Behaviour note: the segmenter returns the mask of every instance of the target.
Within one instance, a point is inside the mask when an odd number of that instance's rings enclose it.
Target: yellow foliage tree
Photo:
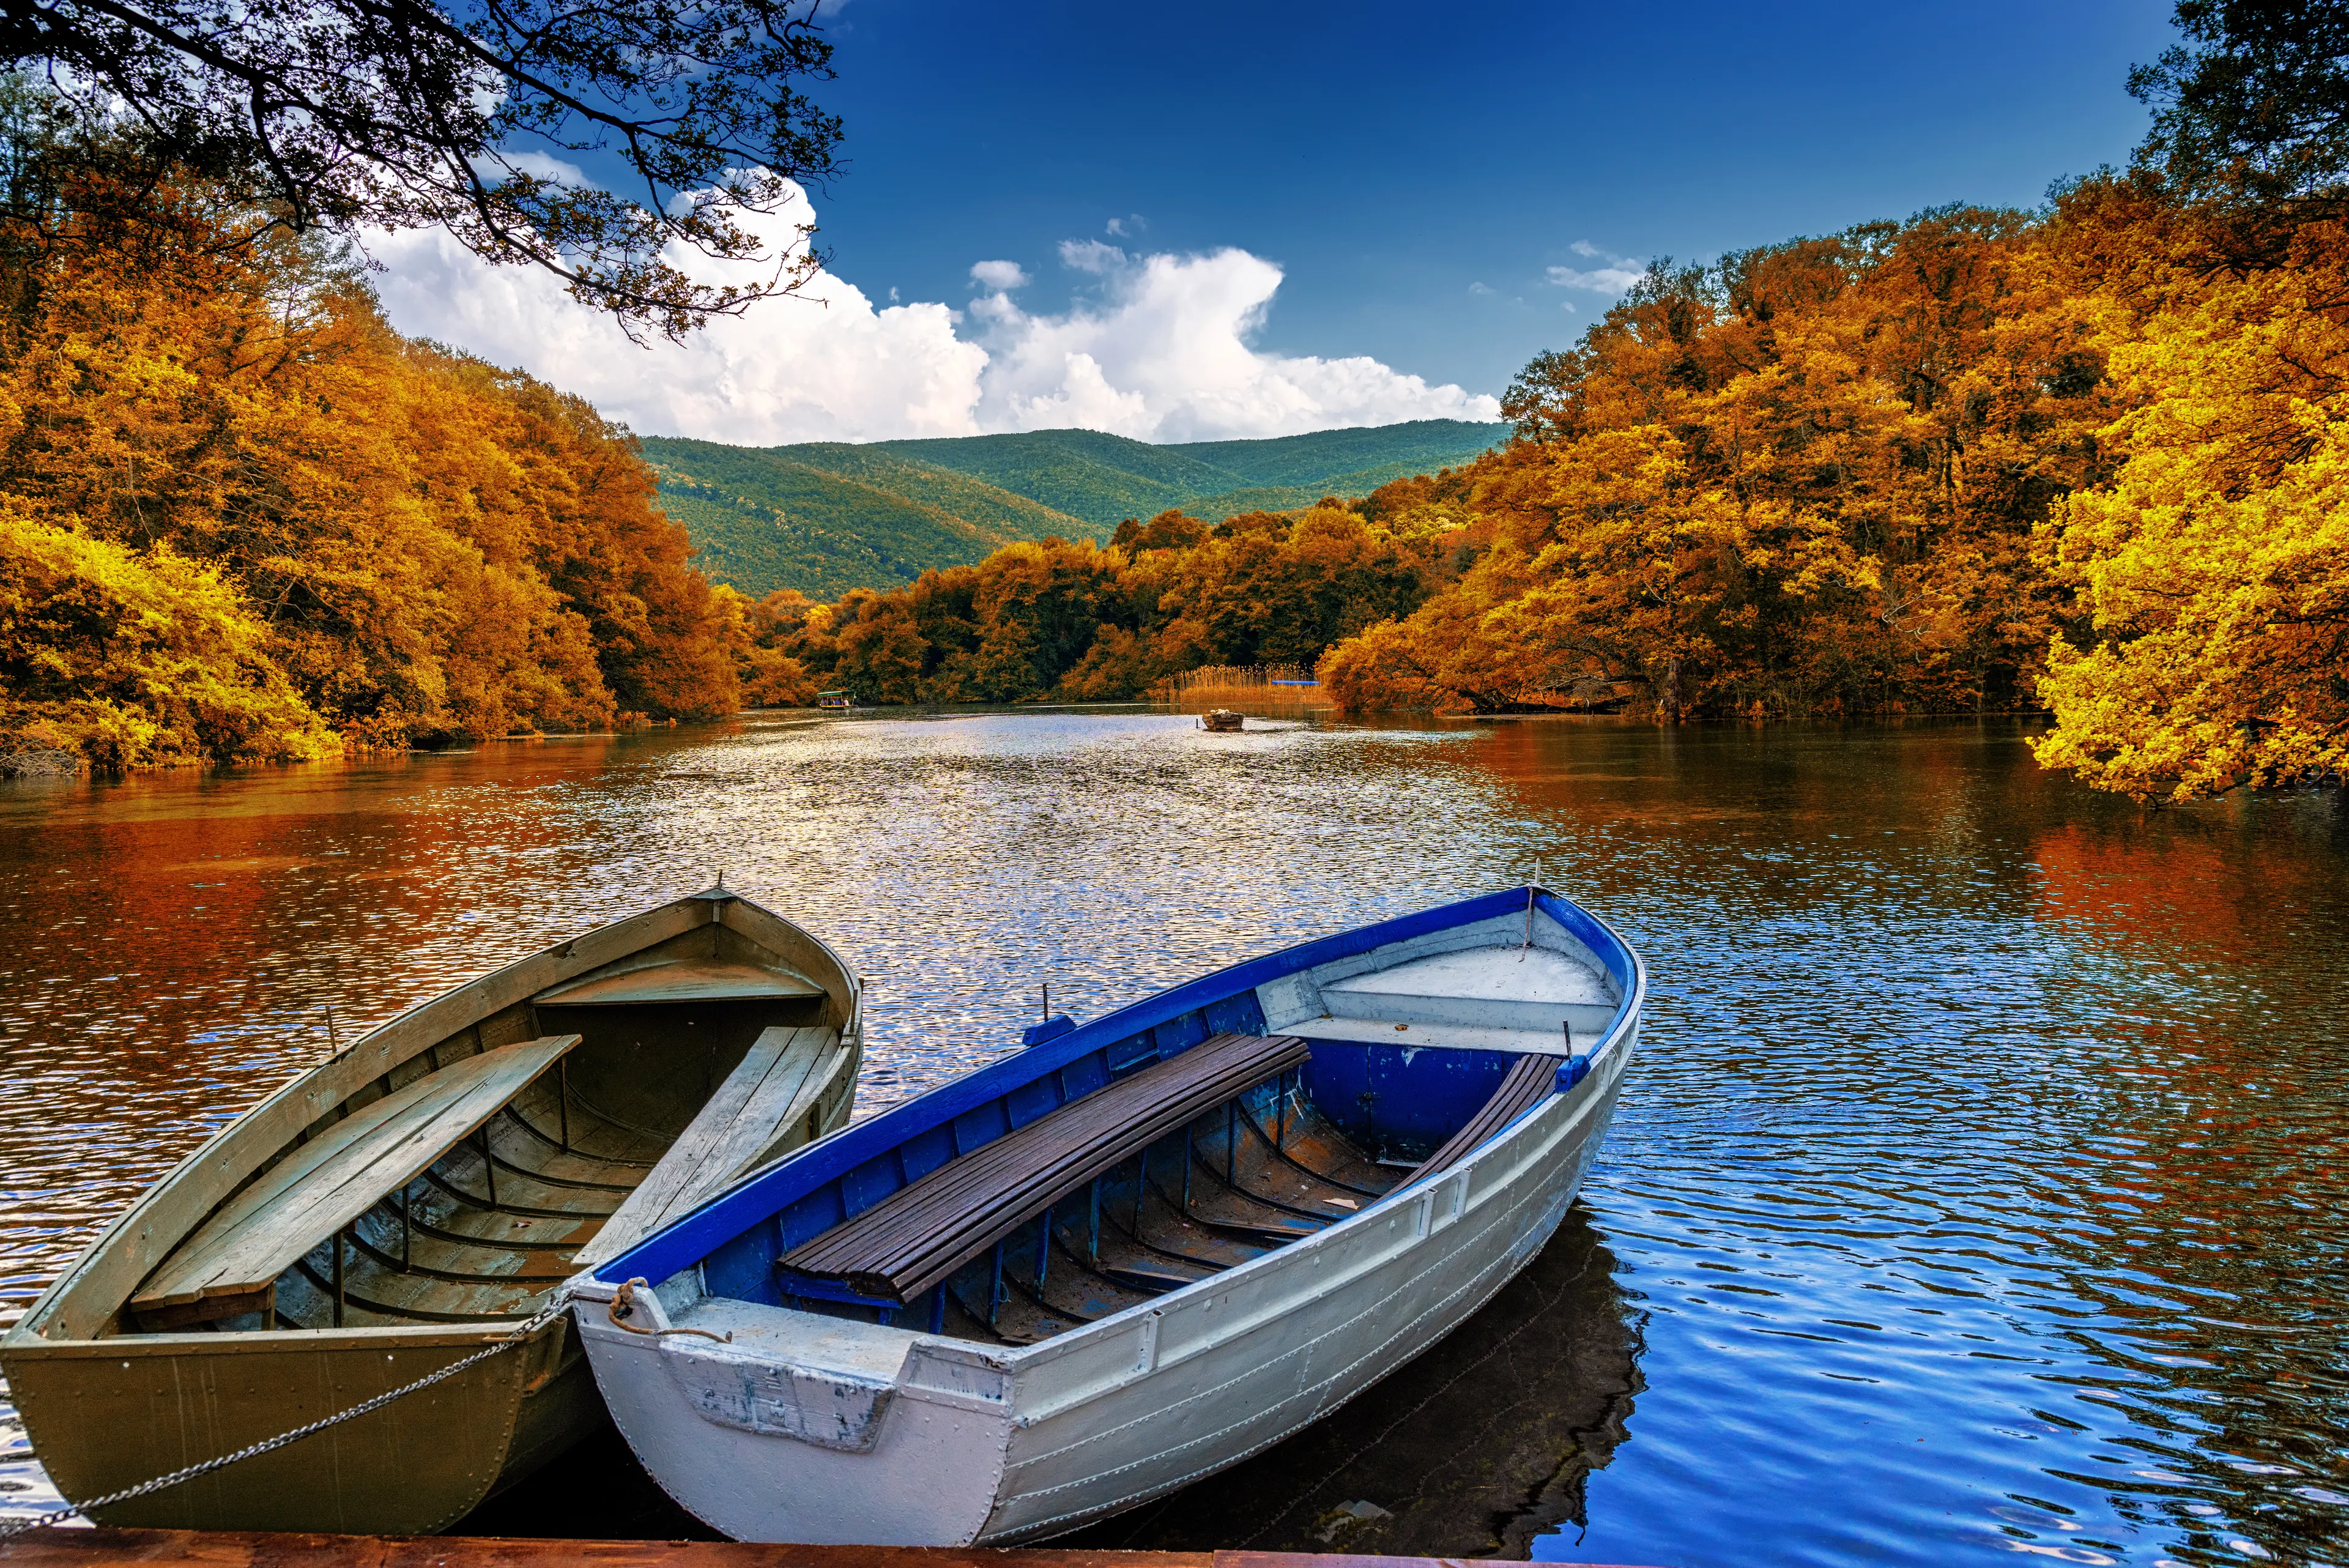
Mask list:
[[[340,743],[267,655],[268,629],[218,573],[165,549],[143,553],[11,511],[0,511],[0,766],[23,767],[35,756],[70,754],[117,768],[134,762],[305,760],[332,753]]]
[[[2127,458],[2111,485],[2075,495],[2046,531],[2053,569],[2088,606],[2095,635],[2085,648],[2056,640],[2041,690],[2059,722],[2035,746],[2040,760],[2103,788],[2178,800],[2349,774],[2349,330],[2338,308],[2349,271],[2349,234],[2334,234],[2328,264],[2214,280],[2178,268],[2141,321],[2114,310],[2112,370],[2141,404],[2106,432]]]

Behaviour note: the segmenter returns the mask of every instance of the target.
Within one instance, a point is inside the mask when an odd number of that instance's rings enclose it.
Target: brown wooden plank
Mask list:
[[[598,1241],[578,1252],[575,1267],[589,1267],[607,1259],[720,1189],[780,1141],[790,1142],[788,1123],[803,1122],[809,1107],[846,1060],[836,1028],[776,1026],[762,1032],[742,1062],[713,1095],[647,1178],[616,1210]]]
[[[859,1291],[906,1301],[923,1293],[1010,1231],[1148,1145],[1190,1123],[1197,1115],[1308,1059],[1307,1046],[1293,1037],[1224,1034],[1084,1096],[922,1178],[787,1255],[783,1264],[802,1272],[844,1280]]]
[[[664,1212],[664,1223],[704,1201],[744,1173],[809,1140],[809,1119],[853,1065],[850,1054],[842,1048],[838,1031],[828,1028],[803,1028],[791,1061],[806,1060],[807,1071],[797,1075],[786,1068],[768,1076],[735,1122],[720,1149],[702,1165]]]
[[[969,1201],[1000,1202],[1008,1186],[1033,1180],[1048,1184],[1071,1166],[1096,1163],[1103,1137],[1136,1138],[1128,1153],[1305,1057],[1301,1042],[1223,1034],[1180,1055],[1068,1105],[946,1166],[863,1214],[806,1244],[792,1261],[835,1256],[880,1266],[894,1241],[923,1246]],[[1114,1158],[1077,1178],[1077,1185],[1117,1162]],[[1146,1121],[1136,1124],[1136,1104]]]
[[[945,1548],[707,1542],[462,1537],[400,1537],[112,1529],[47,1529],[0,1540],[0,1561],[19,1568],[1523,1568],[1516,1561],[1238,1551],[1197,1552],[968,1547]]]
[[[1553,1091],[1559,1057],[1543,1054],[1521,1054],[1486,1103],[1433,1155],[1403,1178],[1395,1189],[1450,1168]]]
[[[1009,1186],[1040,1175],[1045,1179],[1127,1125],[1131,1105],[1143,1095],[1132,1091],[1105,1101],[1099,1093],[1071,1103],[947,1165],[802,1248],[794,1260],[839,1260],[841,1267],[883,1268],[904,1245],[926,1242],[969,1202],[999,1199]],[[1198,1065],[1185,1060],[1195,1052],[1154,1068],[1146,1096],[1162,1100],[1193,1097],[1198,1093]],[[1218,1064],[1213,1042],[1196,1049],[1208,1053],[1207,1068]]]
[[[800,1545],[754,1542],[454,1537],[395,1537],[149,1530],[50,1529],[0,1541],[0,1560],[16,1568],[1216,1568],[1216,1553],[1013,1549]],[[1293,1568],[1304,1568],[1310,1559],[1290,1559]]]
[[[660,1002],[796,999],[825,995],[823,989],[799,974],[764,965],[709,959],[671,959],[634,967],[614,974],[593,975],[555,986],[533,999],[541,1005],[628,1005]]]
[[[298,1149],[234,1198],[176,1250],[131,1301],[141,1314],[215,1295],[243,1295],[260,1291],[314,1247],[372,1207],[385,1193],[413,1179],[460,1139],[471,1134],[543,1069],[580,1042],[575,1033],[525,1042],[463,1059],[363,1108]]]

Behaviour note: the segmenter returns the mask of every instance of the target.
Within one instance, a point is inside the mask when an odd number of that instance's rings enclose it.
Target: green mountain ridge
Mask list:
[[[1105,538],[1120,521],[1176,508],[1216,521],[1246,510],[1294,510],[1330,494],[1357,497],[1392,480],[1466,462],[1506,435],[1506,425],[1424,421],[1262,440],[1157,445],[1097,431],[1074,430],[864,443],[806,443],[760,449],[680,438],[643,438],[644,452],[658,478],[663,506],[692,535],[704,573],[754,597],[785,587],[830,601],[854,587],[894,588],[928,569],[976,562],[1008,542],[1045,536]]]

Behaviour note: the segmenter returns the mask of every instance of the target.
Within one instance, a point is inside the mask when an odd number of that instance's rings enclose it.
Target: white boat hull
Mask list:
[[[1602,1143],[1638,1036],[1636,1021],[1594,1061],[1590,1074],[1445,1173],[1375,1203],[1357,1219],[1232,1269],[1204,1284],[1028,1348],[998,1347],[700,1294],[691,1272],[669,1280],[635,1324],[733,1334],[734,1340],[628,1333],[609,1317],[615,1287],[587,1277],[573,1282],[579,1328],[613,1418],[663,1488],[699,1518],[731,1537],[754,1541],[957,1546],[1044,1539],[1177,1489],[1298,1433],[1430,1347],[1490,1300],[1554,1234]]]

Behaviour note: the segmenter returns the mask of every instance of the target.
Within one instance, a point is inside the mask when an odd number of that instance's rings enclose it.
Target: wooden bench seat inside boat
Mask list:
[[[605,1229],[616,1238],[640,1237],[681,1215],[782,1150],[822,1136],[821,1106],[841,1074],[854,1070],[854,1054],[838,1052],[839,1031],[826,1026],[777,1026],[763,1030],[746,1055],[668,1150],[652,1175],[622,1203]],[[591,1241],[569,1263],[573,1269],[593,1266],[619,1250]]]
[[[1480,1109],[1436,1151],[1405,1176],[1397,1189],[1446,1170],[1505,1128],[1554,1091],[1561,1057],[1544,1054],[1522,1054],[1504,1077],[1501,1084]]]
[[[271,1309],[274,1281],[305,1254],[371,1209],[387,1192],[410,1182],[461,1140],[477,1131],[549,1066],[581,1042],[578,1034],[562,1034],[513,1044],[458,1060],[352,1113],[291,1153],[235,1196],[167,1257],[129,1303],[141,1326],[153,1331]]]
[[[539,1005],[573,1006],[640,1005],[660,1003],[812,999],[823,996],[823,989],[801,976],[770,966],[708,959],[664,959],[616,971],[595,974],[543,992],[534,999]]]
[[[839,1281],[867,1296],[909,1303],[1050,1206],[1202,1115],[1308,1060],[1308,1046],[1293,1037],[1223,1033],[1085,1095],[930,1172],[789,1252],[781,1265],[803,1275]]]

